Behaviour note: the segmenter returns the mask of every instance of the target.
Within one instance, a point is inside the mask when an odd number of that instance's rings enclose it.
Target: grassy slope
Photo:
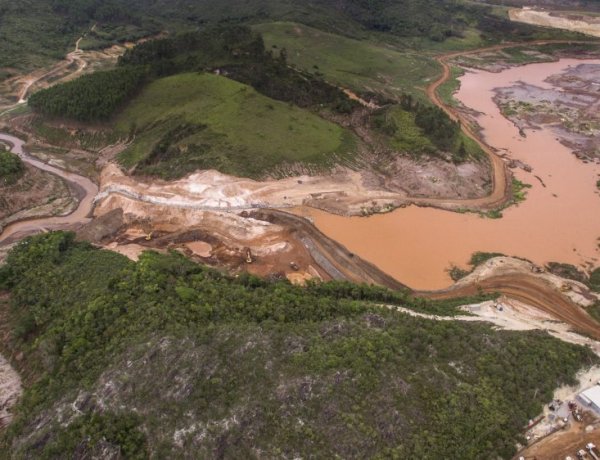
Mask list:
[[[514,441],[529,418],[535,417],[556,386],[569,380],[580,366],[598,361],[589,350],[559,341],[541,332],[499,332],[483,324],[426,321],[361,301],[373,288],[329,283],[306,288],[242,277],[233,279],[185,260],[182,255],[145,253],[136,264],[117,254],[73,243],[63,233],[52,233],[32,238],[9,257],[8,269],[0,270],[0,282],[11,291],[13,308],[8,316],[3,296],[0,305],[15,337],[9,357],[23,350],[27,389],[12,427],[0,440],[0,446],[17,458],[66,458],[76,452],[90,458],[92,452],[134,449],[157,458],[179,458],[193,451],[195,458],[294,458],[374,458],[508,458],[514,452]],[[92,415],[109,418],[113,423],[93,422]]]
[[[385,118],[385,124],[391,126],[395,127],[392,134],[384,130],[380,131],[386,143],[396,151],[410,154],[414,156],[425,155],[435,156],[440,154],[440,150],[425,133],[415,122],[415,114],[402,109],[399,105],[389,107],[384,113],[378,116]],[[478,160],[484,159],[485,155],[481,148],[461,131],[457,135],[455,144],[448,153],[456,154],[462,142],[466,152],[465,158],[457,159],[459,161],[464,161],[465,159]]]
[[[439,65],[429,56],[409,51],[402,51],[367,40],[359,40],[320,31],[300,24],[280,22],[257,25],[253,28],[263,34],[267,47],[286,48],[289,62],[301,69],[313,72],[318,71],[324,74],[326,79],[357,91],[376,91],[394,98],[406,93],[411,94],[422,100],[427,100],[423,90],[440,72]],[[391,146],[399,151],[417,154],[438,152],[414,121],[414,115],[398,109],[393,109],[395,121],[399,129],[391,141]],[[470,158],[483,158],[483,153],[476,143],[461,133],[457,142],[463,142]],[[467,32],[465,40],[452,39],[445,45],[450,49],[474,46],[480,43],[474,41],[473,34]]]
[[[430,58],[414,52],[401,52],[388,46],[381,45],[365,40],[358,40],[325,32],[299,24],[284,22],[277,22],[258,25],[254,28],[263,34],[267,48],[274,46],[287,49],[289,62],[304,70],[312,72],[321,71],[328,80],[358,91],[370,90],[382,92],[391,96],[397,96],[404,92],[424,98],[423,89],[434,76],[441,71],[437,63]]]
[[[354,136],[344,129],[305,110],[262,96],[250,87],[217,75],[188,73],[161,79],[150,84],[117,118],[116,129],[125,135],[134,123],[139,133],[133,145],[120,155],[120,161],[126,166],[130,167],[143,160],[168,128],[183,121],[206,125],[208,128],[180,141],[179,145],[211,145],[194,153],[194,147],[189,149],[186,159],[190,171],[198,167],[212,167],[226,173],[242,175],[259,176],[271,168],[284,163],[301,162],[326,165],[338,155],[350,155],[354,145]],[[170,161],[161,165],[154,172],[163,172],[166,177],[173,177]],[[183,171],[177,170],[174,175],[181,175]]]

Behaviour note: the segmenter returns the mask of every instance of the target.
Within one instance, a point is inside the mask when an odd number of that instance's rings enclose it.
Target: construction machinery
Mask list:
[[[594,460],[600,460],[600,454],[594,444],[590,442],[586,446],[586,448]]]
[[[561,285],[560,290],[562,292],[567,292],[572,290],[572,288],[570,284],[565,283]]]

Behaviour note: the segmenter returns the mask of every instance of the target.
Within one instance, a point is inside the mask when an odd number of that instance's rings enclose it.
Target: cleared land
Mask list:
[[[541,11],[529,9],[512,9],[508,11],[511,20],[532,25],[555,28],[577,32],[596,37],[600,37],[600,18],[580,13]]]
[[[116,129],[124,135],[133,131],[138,133],[133,144],[120,155],[119,159],[124,166],[131,167],[141,162],[138,172],[156,174],[170,179],[198,169],[214,168],[226,173],[254,177],[262,176],[280,164],[302,162],[326,167],[341,157],[351,155],[355,147],[355,138],[349,131],[310,112],[263,96],[250,87],[217,75],[188,73],[158,80],[150,84],[124,111],[116,120]],[[174,141],[163,151],[158,143],[162,140]],[[188,132],[181,132],[183,126],[188,126]]]

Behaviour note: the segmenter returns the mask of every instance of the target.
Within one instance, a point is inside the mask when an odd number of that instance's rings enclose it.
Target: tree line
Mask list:
[[[75,80],[61,84],[36,92],[29,98],[28,103],[35,111],[44,115],[54,117],[63,117],[86,122],[102,121],[110,118],[118,108],[122,107],[143,85],[147,80],[147,74],[144,68],[128,66],[106,71],[102,71],[82,76]]]
[[[251,86],[262,94],[274,99],[291,103],[304,108],[326,105],[339,112],[350,112],[356,105],[340,89],[326,82],[318,76],[293,69],[288,65],[286,49],[282,49],[275,55],[272,50],[266,50],[263,37],[246,26],[218,26],[204,31],[187,33],[173,37],[145,42],[126,52],[119,60],[119,66],[144,65],[154,77],[161,77],[191,71],[217,72],[229,78]]]
[[[63,117],[86,122],[107,120],[146,84],[154,79],[190,71],[216,71],[227,77],[251,86],[261,93],[274,99],[292,103],[303,108],[327,105],[337,112],[350,112],[356,104],[338,88],[313,75],[301,73],[288,66],[284,50],[276,58],[272,52],[266,50],[262,37],[245,26],[221,26],[204,31],[187,33],[170,38],[147,41],[126,52],[120,59],[116,69],[82,76],[75,80],[42,90],[32,95],[28,102],[36,112],[53,117]]]

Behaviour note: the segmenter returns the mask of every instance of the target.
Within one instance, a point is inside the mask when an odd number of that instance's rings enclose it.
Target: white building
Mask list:
[[[600,414],[600,385],[596,385],[579,394],[579,399],[584,403],[584,407],[588,407],[592,408]]]

